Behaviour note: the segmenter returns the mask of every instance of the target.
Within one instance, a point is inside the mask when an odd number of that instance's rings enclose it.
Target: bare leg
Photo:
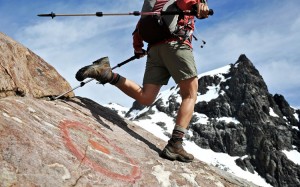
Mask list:
[[[181,81],[179,84],[181,97],[182,97],[182,102],[177,115],[176,121],[176,125],[178,125],[185,129],[187,128],[189,124],[194,110],[194,106],[197,98],[198,82],[197,76],[196,77]],[[136,100],[140,103],[144,105],[148,105],[152,104],[156,97],[161,87],[161,85],[150,84],[146,84],[142,87],[130,80],[122,77],[116,85],[119,89],[129,96]]]
[[[181,97],[182,97],[182,102],[179,109],[176,120],[176,124],[172,133],[172,136],[165,148],[163,150],[161,154],[162,157],[172,160],[177,160],[185,162],[192,162],[194,158],[195,157],[191,154],[187,153],[184,149],[182,145],[183,138],[185,133],[187,132],[187,128],[189,124],[194,110],[194,106],[197,98],[198,80],[197,77],[196,77],[181,81],[179,84]]]
[[[123,77],[116,73],[112,72],[110,67],[108,58],[106,57],[105,57],[98,60],[97,63],[93,63],[92,65],[86,66],[80,69],[76,74],[76,79],[80,81],[82,81],[87,78],[93,78],[101,82],[102,84],[109,83],[116,86],[117,87],[126,94],[136,100],[140,103],[144,105],[151,105],[155,99],[161,87],[161,85],[149,84],[144,84],[142,88],[137,84],[134,82]]]
[[[182,102],[179,109],[176,120],[176,125],[178,125],[185,129],[187,128],[189,124],[192,117],[192,115],[194,111],[194,107],[197,97],[198,84],[198,80],[197,77],[196,77],[181,81],[179,84],[181,97],[182,97]]]
[[[140,87],[139,85],[132,81],[123,77],[121,77],[121,78],[117,84],[115,86],[117,87],[127,95],[136,100],[141,104],[146,105],[151,105],[154,101],[161,87],[161,85],[149,84],[144,84],[143,87]]]

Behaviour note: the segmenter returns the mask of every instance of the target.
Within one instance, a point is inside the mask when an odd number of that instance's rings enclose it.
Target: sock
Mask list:
[[[176,140],[182,140],[184,136],[187,131],[188,130],[178,125],[177,124],[174,128],[174,130],[173,130],[171,139]]]
[[[109,82],[110,84],[115,85],[118,83],[121,77],[118,73],[112,73],[112,77],[110,81]]]

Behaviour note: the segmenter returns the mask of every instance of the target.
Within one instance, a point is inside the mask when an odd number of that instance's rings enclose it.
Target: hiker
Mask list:
[[[184,162],[193,162],[194,156],[186,152],[182,145],[184,136],[186,132],[194,110],[194,106],[197,98],[198,82],[197,75],[198,75],[193,55],[191,42],[192,38],[191,34],[194,29],[194,16],[188,15],[184,15],[179,18],[177,23],[183,30],[186,35],[173,35],[156,43],[148,44],[147,53],[143,48],[143,39],[138,31],[138,27],[142,17],[138,23],[136,31],[133,34],[133,45],[135,56],[139,59],[147,54],[147,60],[144,75],[142,87],[130,80],[112,71],[107,56],[98,60],[91,65],[83,67],[77,72],[76,77],[77,81],[82,81],[86,78],[94,78],[103,84],[108,83],[114,85],[126,94],[136,100],[143,105],[152,105],[162,86],[167,84],[171,76],[179,86],[182,100],[176,119],[176,123],[171,137],[167,144],[161,153],[162,157],[172,160],[178,160]],[[207,4],[199,0],[173,0],[177,7],[183,11],[192,10],[196,10],[197,14],[196,17],[202,19],[208,17],[209,11]],[[143,11],[149,11],[160,12],[168,0],[144,0]]]

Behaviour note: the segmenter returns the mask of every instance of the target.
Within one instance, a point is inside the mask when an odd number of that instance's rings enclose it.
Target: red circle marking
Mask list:
[[[141,173],[139,168],[134,160],[127,155],[123,150],[111,142],[105,136],[91,128],[87,126],[85,126],[78,122],[65,120],[66,121],[61,121],[59,125],[65,142],[66,147],[76,156],[78,160],[82,160],[82,162],[99,172],[109,177],[116,179],[130,182],[134,182],[136,179],[140,178]],[[130,174],[126,175],[123,175],[109,170],[103,167],[94,161],[86,157],[83,152],[78,149],[73,142],[70,136],[69,129],[76,129],[85,132],[89,132],[96,136],[97,137],[102,139],[108,144],[117,152],[129,160],[130,163],[127,165],[132,167]],[[101,151],[106,154],[110,154],[110,153],[109,149],[90,139],[89,140],[89,141],[93,148],[97,150]]]

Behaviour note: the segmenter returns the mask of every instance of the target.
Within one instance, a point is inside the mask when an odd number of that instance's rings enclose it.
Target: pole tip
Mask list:
[[[56,13],[51,12],[50,14],[39,14],[36,16],[43,17],[51,17],[52,19],[57,16],[54,14]]]

